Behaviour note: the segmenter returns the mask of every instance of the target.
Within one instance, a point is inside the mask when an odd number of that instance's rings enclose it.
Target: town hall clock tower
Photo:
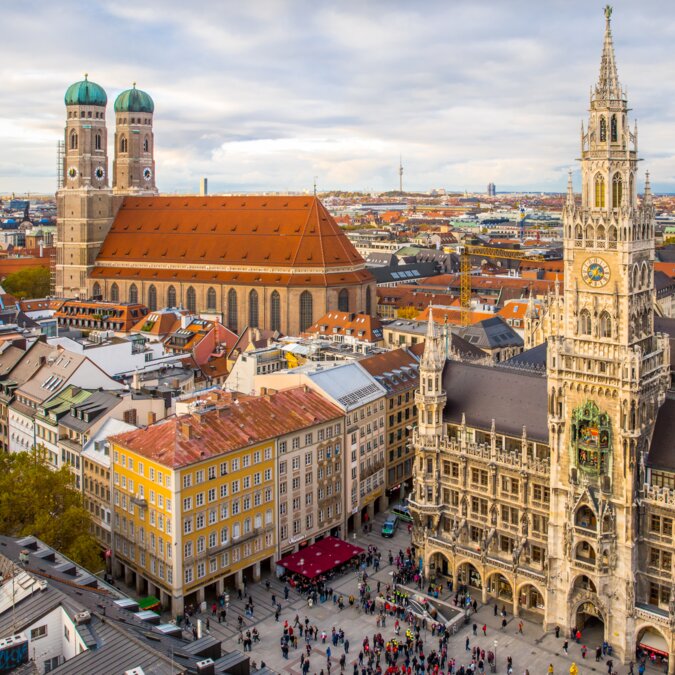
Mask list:
[[[576,205],[570,179],[563,215],[564,239],[564,313],[560,335],[549,339],[547,359],[551,458],[551,510],[548,535],[549,556],[546,625],[581,628],[588,623],[602,623],[606,640],[625,647],[625,657],[634,647],[634,613],[637,554],[637,488],[645,481],[644,462],[658,409],[664,400],[668,382],[668,346],[665,338],[654,333],[654,214],[648,174],[641,203],[637,198],[637,126],[629,128],[627,97],[618,80],[611,33],[611,7],[605,8],[605,33],[599,80],[592,90],[588,128],[581,131],[582,204]]]

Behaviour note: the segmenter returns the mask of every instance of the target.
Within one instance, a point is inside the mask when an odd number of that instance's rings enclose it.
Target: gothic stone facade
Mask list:
[[[599,82],[592,92],[589,123],[581,138],[582,203],[576,207],[571,182],[564,212],[564,297],[557,296],[559,331],[546,343],[546,375],[449,362],[441,360],[439,342],[431,323],[422,364],[418,399],[419,421],[414,438],[416,451],[415,482],[411,505],[415,518],[414,539],[421,548],[427,574],[445,573],[480,589],[484,602],[491,596],[513,604],[514,613],[537,612],[545,629],[602,625],[603,635],[624,662],[634,658],[636,646],[646,643],[672,658],[675,624],[675,589],[672,585],[673,523],[675,512],[674,402],[668,393],[670,352],[667,338],[654,332],[654,214],[648,178],[641,203],[636,192],[637,130],[627,127],[627,99],[617,79],[608,10]],[[675,658],[669,659],[669,672],[675,672]]]

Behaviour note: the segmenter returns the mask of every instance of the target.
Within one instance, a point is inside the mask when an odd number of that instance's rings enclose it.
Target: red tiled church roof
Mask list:
[[[172,197],[126,197],[118,212],[97,258],[98,267],[94,276],[111,276],[112,269],[100,263],[110,263],[122,270],[124,263],[159,264],[169,267],[175,265],[200,265],[287,268],[309,268],[318,272],[327,268],[364,266],[363,259],[317,197],[295,196],[248,196]],[[118,276],[127,276],[125,270]],[[214,274],[207,271],[209,279]]]

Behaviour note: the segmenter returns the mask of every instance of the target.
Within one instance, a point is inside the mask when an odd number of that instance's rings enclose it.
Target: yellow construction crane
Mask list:
[[[461,323],[462,327],[470,324],[471,286],[471,256],[477,256],[487,258],[496,258],[518,260],[545,260],[544,256],[540,255],[528,255],[525,251],[510,249],[505,249],[494,247],[488,247],[472,245],[461,245],[458,250],[460,258],[460,291]]]

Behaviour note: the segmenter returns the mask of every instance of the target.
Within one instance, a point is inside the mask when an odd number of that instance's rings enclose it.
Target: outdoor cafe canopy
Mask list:
[[[347,562],[364,551],[362,548],[334,537],[326,537],[295,553],[286,556],[276,563],[283,567],[289,572],[300,574],[308,579],[313,579]]]

